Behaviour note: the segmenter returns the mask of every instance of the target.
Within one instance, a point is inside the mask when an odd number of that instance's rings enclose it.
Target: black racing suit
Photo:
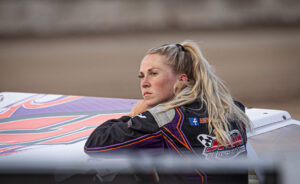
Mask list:
[[[246,146],[247,138],[245,129],[241,122],[235,121],[230,121],[230,128],[231,144],[224,146],[218,143],[215,136],[209,134],[208,125],[208,116],[206,111],[205,104],[201,104],[201,100],[197,100],[190,104],[181,106],[161,113],[161,107],[155,107],[132,118],[128,116],[124,116],[119,119],[115,119],[109,120],[97,127],[88,139],[85,145],[85,152],[89,153],[109,151],[110,150],[138,149],[173,150],[182,156],[187,152],[195,154],[201,158],[210,160],[221,159],[230,159],[245,156],[247,155]],[[211,180],[217,181],[215,177],[210,179],[205,173],[198,171],[200,177],[203,184]],[[236,101],[236,105],[245,111],[244,105]],[[230,177],[228,183],[233,183],[234,178]],[[247,181],[247,177],[241,177],[238,181],[242,180]],[[224,178],[219,181],[225,182]]]

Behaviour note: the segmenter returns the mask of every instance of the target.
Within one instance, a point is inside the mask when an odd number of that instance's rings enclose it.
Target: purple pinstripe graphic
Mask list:
[[[189,142],[182,130],[182,128],[181,130],[184,119],[184,115],[181,110],[180,108],[177,108],[181,114],[182,116],[182,120],[181,120],[179,129],[184,137],[187,143],[191,149],[194,154],[195,152],[196,156],[197,154],[192,147]],[[204,177],[204,181],[206,181],[203,183],[207,183],[207,175],[201,170],[201,173],[200,170],[201,169],[197,169]]]
[[[175,147],[179,150],[180,150],[169,136],[163,132],[163,134],[167,137],[169,141],[171,141]],[[169,148],[175,149],[171,146]],[[169,144],[167,140],[167,142],[168,146]]]
[[[134,148],[139,149],[143,148],[152,149],[150,148],[155,149],[163,149],[164,147],[164,143],[163,145],[162,137],[160,136],[156,136],[158,137],[154,137],[141,141],[142,142],[138,142],[128,146],[129,147],[125,146],[125,148]],[[159,133],[158,135],[160,135]]]
[[[188,140],[183,132],[181,128],[184,120],[184,115],[179,107],[178,109],[180,112],[182,116],[182,119],[180,123],[180,127],[179,128],[187,143],[193,152],[195,153],[194,149],[193,149]]]
[[[89,150],[102,149],[109,148],[117,146],[119,146],[129,143],[133,142],[138,140],[149,136],[156,135],[160,134],[162,132],[161,130],[157,132],[152,134],[147,134],[143,136],[139,137],[138,138],[123,142],[124,143],[120,143],[107,146],[101,147],[92,148],[88,148],[85,146],[86,149]]]
[[[179,129],[184,137],[187,143],[191,149],[194,154],[195,152],[196,156],[197,154],[192,147],[186,137],[181,128],[182,128],[182,126],[184,119],[184,115],[181,110],[180,108],[177,108],[182,116],[182,118],[180,124]],[[203,170],[199,169],[197,169],[204,177],[204,183],[207,183],[207,176]],[[174,120],[177,120],[175,122],[178,122],[179,116],[177,113],[177,111],[175,110],[177,118],[174,118]],[[174,144],[173,140],[172,142],[177,149],[180,150],[176,145],[177,144]],[[176,132],[176,134],[179,135],[177,131],[176,130],[175,132],[171,132],[175,135],[175,133]],[[174,121],[172,122],[173,124],[174,122]],[[182,136],[178,137],[181,138],[181,137]],[[168,129],[171,130],[173,129]]]
[[[177,127],[176,129],[179,120],[179,116],[180,117],[177,111],[175,109],[175,116],[174,120],[170,123],[169,123],[166,125],[164,126],[169,130],[170,130],[173,135],[177,137],[177,138],[183,142],[184,141],[177,130]]]

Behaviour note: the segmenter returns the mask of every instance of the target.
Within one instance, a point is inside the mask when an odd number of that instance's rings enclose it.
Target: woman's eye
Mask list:
[[[151,75],[157,75],[157,73],[155,72],[151,72]]]
[[[139,79],[143,78],[143,75],[138,75],[138,78],[141,78]]]

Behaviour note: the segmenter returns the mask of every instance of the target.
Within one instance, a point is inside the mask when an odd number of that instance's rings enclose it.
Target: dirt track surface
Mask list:
[[[4,39],[0,40],[0,92],[9,91],[95,96],[129,98],[141,98],[137,75],[140,61],[147,50],[152,47],[167,43],[176,43],[188,39],[198,42],[205,56],[215,68],[216,72],[226,83],[232,92],[233,96],[249,107],[280,109],[289,111],[293,117],[300,120],[300,97],[299,93],[300,87],[300,28],[266,28],[262,29],[192,32],[176,32],[128,34],[49,38]]]

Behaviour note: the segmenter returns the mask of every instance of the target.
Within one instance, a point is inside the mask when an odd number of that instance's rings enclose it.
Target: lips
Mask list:
[[[145,96],[146,97],[151,95],[153,93],[148,92],[144,92],[143,96]]]

